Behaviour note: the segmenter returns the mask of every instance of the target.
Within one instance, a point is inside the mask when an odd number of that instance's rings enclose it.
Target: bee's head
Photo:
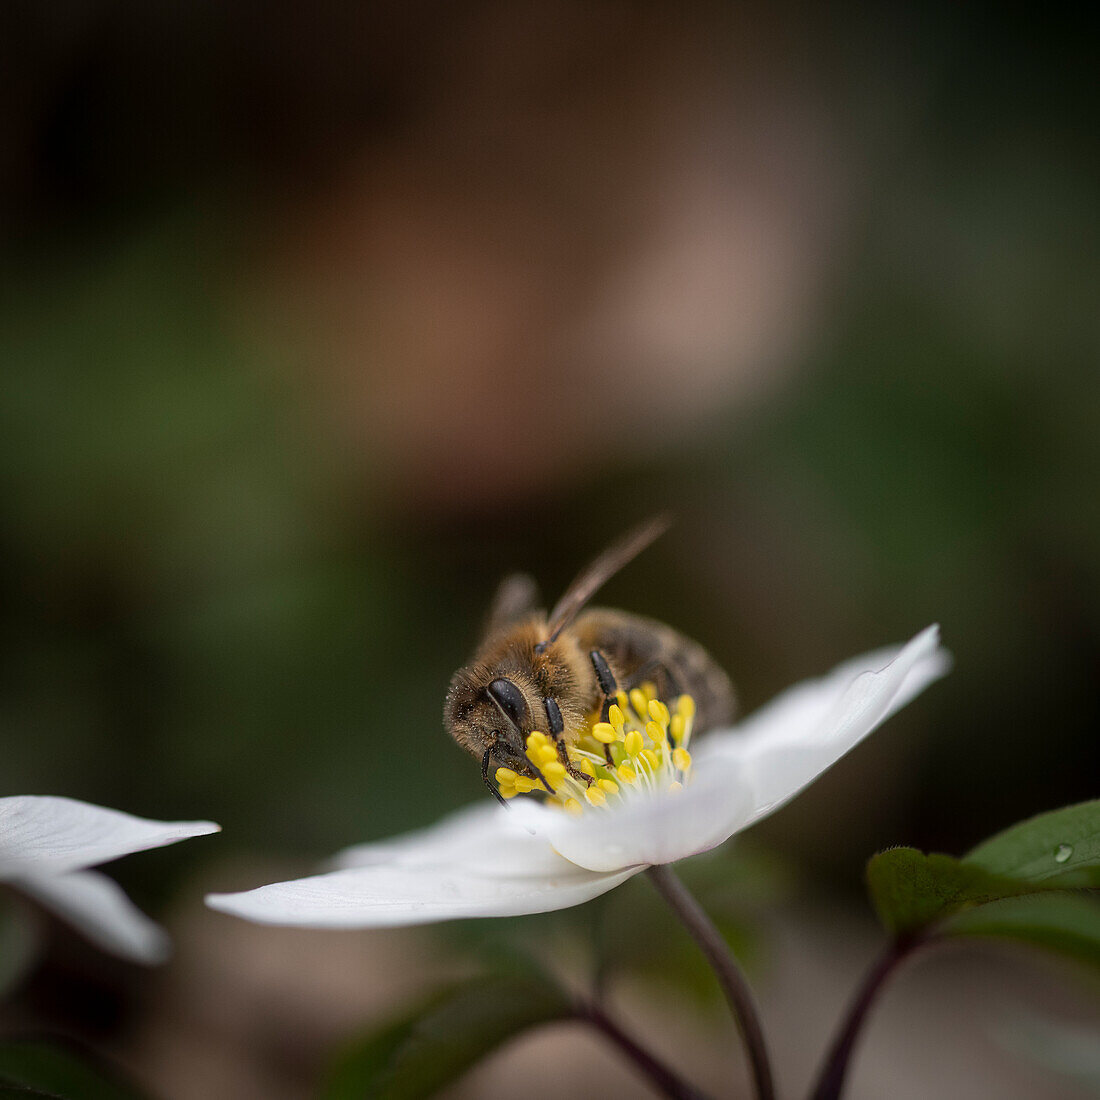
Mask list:
[[[531,770],[525,753],[527,735],[539,725],[532,701],[534,685],[523,675],[485,677],[475,669],[461,669],[453,677],[445,702],[444,723],[448,733],[463,747],[479,758],[488,750],[498,763],[527,775]]]

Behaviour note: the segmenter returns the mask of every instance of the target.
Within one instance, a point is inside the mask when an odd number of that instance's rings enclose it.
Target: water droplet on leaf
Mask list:
[[[1054,860],[1058,863],[1064,863],[1073,855],[1073,846],[1063,843],[1056,848],[1054,854]]]

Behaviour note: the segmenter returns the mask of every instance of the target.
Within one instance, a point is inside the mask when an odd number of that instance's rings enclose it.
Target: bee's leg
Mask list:
[[[492,754],[490,750],[486,750],[482,759],[482,766],[481,770],[483,780],[489,791],[503,806],[507,807],[507,802],[500,793],[499,789],[493,784],[489,777],[489,768]]]
[[[566,745],[563,738],[564,724],[558,704],[553,698],[547,697],[544,701],[550,732],[555,742],[557,748],[559,759],[570,776],[590,786],[594,781],[592,777],[586,775],[575,767],[569,757]]]
[[[596,649],[589,651],[589,658],[593,666],[599,688],[604,697],[601,707],[601,720],[606,721],[610,704],[618,690],[618,685],[615,677],[602,653]],[[604,753],[609,767],[614,768],[614,763],[611,755],[610,746],[605,744]]]

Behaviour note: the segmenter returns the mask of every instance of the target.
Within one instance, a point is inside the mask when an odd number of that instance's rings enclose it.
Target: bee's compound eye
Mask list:
[[[499,678],[489,684],[486,690],[488,695],[513,726],[521,731],[524,727],[524,722],[528,709],[526,699],[518,687],[509,679]]]

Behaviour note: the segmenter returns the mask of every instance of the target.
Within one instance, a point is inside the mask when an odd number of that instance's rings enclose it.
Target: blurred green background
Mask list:
[[[629,522],[671,507],[676,528],[606,588],[606,602],[665,619],[704,642],[730,671],[749,710],[792,681],[939,620],[956,671],[753,837],[856,910],[864,857],[895,842],[956,852],[1018,817],[1097,794],[1100,647],[1100,437],[1098,173],[1094,41],[1075,9],[1013,21],[994,5],[677,6],[610,4],[359,5],[325,0],[293,11],[220,3],[5,4],[0,50],[8,77],[0,103],[0,647],[1,793],[61,793],[159,818],[213,817],[225,836],[122,863],[116,874],[139,901],[162,915],[201,887],[240,888],[304,868],[340,846],[422,824],[482,793],[476,766],[443,738],[439,711],[450,672],[467,657],[496,580],[511,568],[533,571],[551,602],[580,566]],[[141,982],[59,949],[25,987],[17,1015],[80,1034],[121,1027],[73,1007],[66,981],[110,989],[124,1021]],[[216,936],[229,919],[203,915],[205,934]]]

